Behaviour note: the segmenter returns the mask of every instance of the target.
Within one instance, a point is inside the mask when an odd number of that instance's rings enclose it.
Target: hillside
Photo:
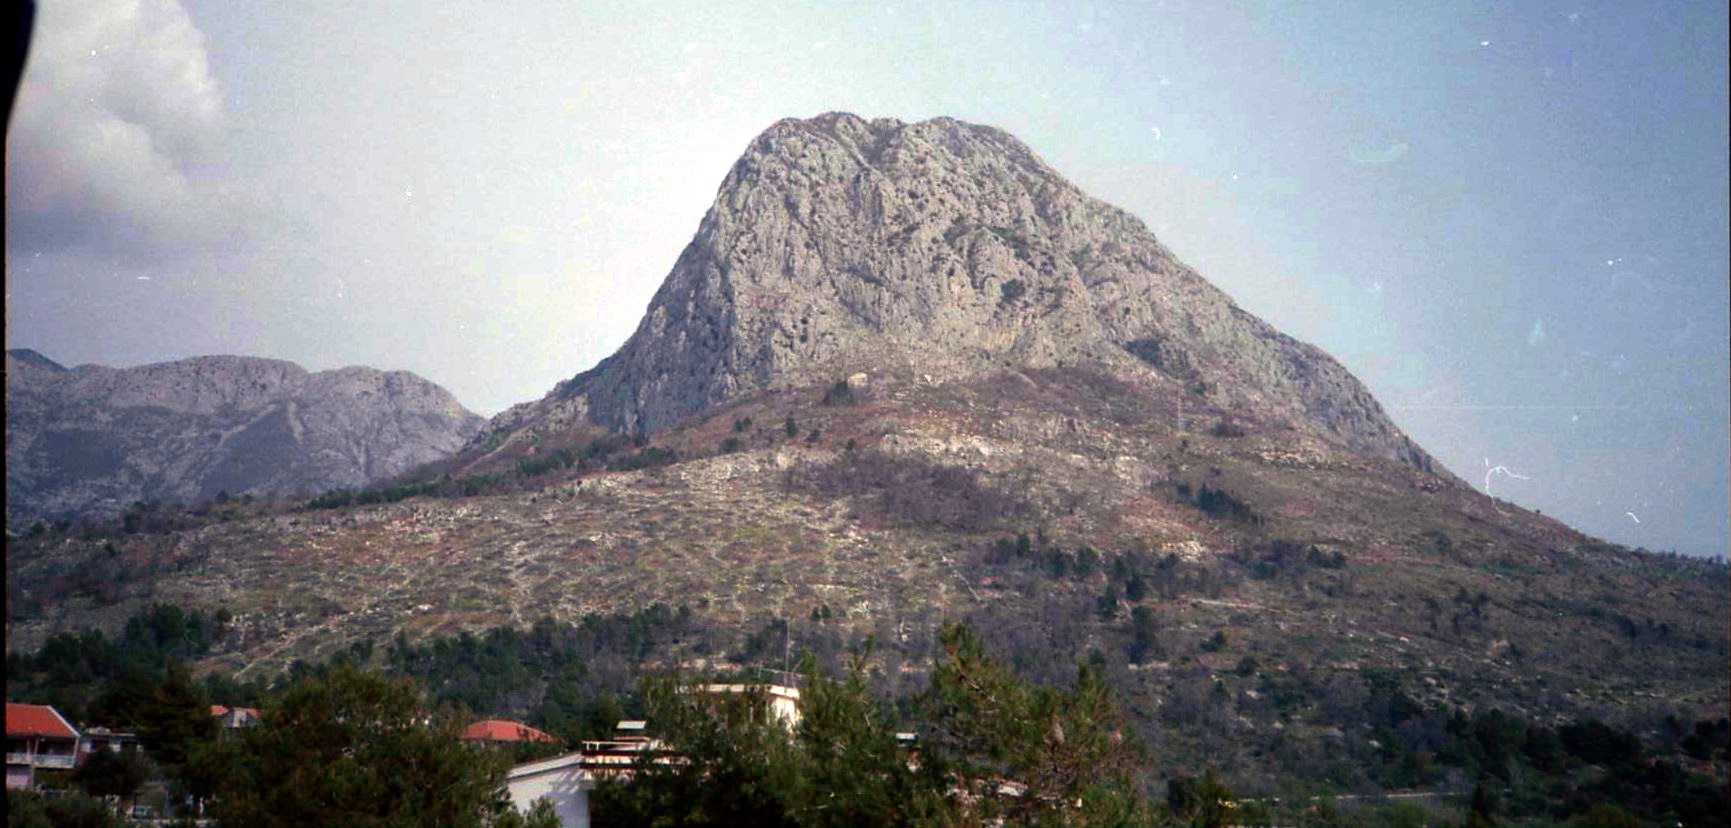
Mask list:
[[[1079,658],[1101,658],[1158,751],[1184,761],[1222,761],[1223,745],[1237,746],[1243,772],[1312,771],[1371,750],[1367,704],[1605,720],[1656,730],[1667,717],[1720,717],[1731,698],[1725,567],[1616,548],[1480,492],[1440,470],[1392,424],[1359,382],[1325,353],[1272,331],[1176,260],[1134,219],[1080,193],[1004,132],[943,119],[911,125],[833,115],[777,124],[750,145],[631,339],[612,358],[494,420],[457,455],[383,484],[308,501],[218,505],[146,526],[72,529],[14,541],[8,555],[9,648],[32,648],[55,629],[117,624],[152,601],[225,608],[232,620],[204,665],[259,674],[352,645],[640,610],[661,603],[697,633],[638,652],[641,659],[684,659],[711,668],[777,664],[796,644],[828,651],[874,637],[879,679],[890,690],[916,686],[931,662],[934,632],[945,618],[968,618],[1027,676],[1064,682]]]
[[[223,494],[269,496],[317,492],[384,479],[450,455],[479,429],[483,420],[465,409],[445,390],[413,374],[356,367],[313,373],[284,361],[230,356],[203,357],[125,369],[91,365],[68,369],[33,351],[17,350],[6,354],[7,525],[15,533],[37,520],[112,518],[139,500],[190,504]]]

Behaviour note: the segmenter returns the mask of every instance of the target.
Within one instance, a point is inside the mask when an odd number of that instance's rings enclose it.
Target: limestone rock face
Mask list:
[[[652,432],[743,393],[834,382],[863,371],[945,379],[1014,367],[1057,367],[1087,363],[1168,380],[1175,393],[1204,394],[1209,402],[1321,434],[1356,449],[1429,468],[1429,459],[1401,434],[1358,380],[1320,349],[1291,339],[1235,306],[1228,297],[1174,257],[1136,217],[1081,193],[1017,139],[998,129],[942,118],[912,124],[833,113],[808,120],[782,120],[755,139],[724,180],[713,204],[632,336],[614,356],[557,387],[546,399],[507,410],[488,429],[495,442],[525,429],[556,428],[583,419],[621,430]]]
[[[139,500],[189,503],[218,495],[311,493],[380,480],[452,454],[477,433],[485,420],[463,408],[446,390],[411,373],[356,367],[313,373],[284,361],[232,356],[211,356],[123,369],[91,365],[68,369],[32,351],[6,352],[7,522],[16,531],[20,522],[59,517],[108,517]]]

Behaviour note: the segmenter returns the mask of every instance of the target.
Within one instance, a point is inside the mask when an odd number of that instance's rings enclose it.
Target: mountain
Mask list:
[[[613,613],[633,619],[608,657],[526,679],[523,709],[476,712],[528,715],[540,689],[585,675],[582,695],[629,691],[625,665],[680,659],[704,669],[780,665],[807,646],[836,662],[849,643],[875,639],[874,685],[897,691],[919,686],[944,618],[968,619],[1024,674],[1055,683],[1074,679],[1076,658],[1101,659],[1163,761],[1231,763],[1235,773],[1326,775],[1352,788],[1346,765],[1390,764],[1369,717],[1416,746],[1431,738],[1411,710],[1502,711],[1549,721],[1600,718],[1644,729],[1722,715],[1731,694],[1726,567],[1615,547],[1475,489],[1436,467],[1339,363],[1241,311],[1124,213],[1085,196],[1003,131],[944,119],[908,124],[836,114],[776,124],[749,145],[628,342],[601,364],[496,417],[456,455],[360,494],[281,506],[228,504],[155,527],[53,532],[8,544],[8,646],[35,647],[54,630],[94,623],[113,629],[158,600],[225,609],[226,623],[204,665],[260,673],[345,650],[381,663],[405,641],[507,625],[556,639],[543,616],[604,632]]]
[[[941,381],[1009,367],[1050,368],[1085,365],[1112,373],[1156,376],[1167,394],[1182,395],[1194,387],[1207,402],[1430,471],[1432,460],[1397,429],[1361,383],[1325,352],[1274,331],[1174,257],[1135,217],[1083,194],[1005,131],[943,118],[912,124],[834,112],[809,120],[782,120],[754,140],[723,182],[713,205],[655,297],[637,330],[616,354],[555,389],[545,400],[506,411],[489,429],[491,441],[585,419],[618,431],[656,431],[725,401],[760,391],[824,384],[861,372]]]
[[[220,495],[279,495],[365,485],[448,456],[477,432],[483,419],[462,408],[447,391],[413,374],[356,367],[313,373],[284,361],[232,356],[209,356],[124,369],[88,365],[67,369],[31,350],[13,350],[6,353],[7,522],[12,529],[41,518],[80,517],[107,518],[140,500],[191,503]]]

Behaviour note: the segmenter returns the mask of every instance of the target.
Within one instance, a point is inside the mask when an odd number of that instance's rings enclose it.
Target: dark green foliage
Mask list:
[[[1077,550],[1073,570],[1076,577],[1081,578],[1087,578],[1093,575],[1099,565],[1100,560],[1099,555],[1091,546],[1084,545]]]
[[[1212,517],[1230,519],[1258,525],[1262,521],[1248,505],[1228,492],[1203,484],[1196,490],[1193,502],[1196,508]],[[1180,484],[1179,491],[1181,496],[1188,496],[1188,486]]]
[[[490,828],[561,828],[561,824],[550,800],[544,797],[536,800],[527,813],[512,811],[492,821]]]
[[[1168,374],[1187,376],[1193,374],[1187,355],[1170,345],[1156,338],[1143,338],[1124,343],[1124,349],[1142,361]]]
[[[1642,822],[1623,808],[1610,803],[1600,803],[1570,822],[1580,828],[1641,828]]]
[[[795,734],[802,781],[798,796],[792,798],[792,811],[800,825],[811,826],[906,825],[928,822],[945,811],[946,805],[938,788],[940,763],[918,770],[909,767],[907,750],[897,742],[895,709],[867,689],[866,662],[862,652],[852,662],[845,681],[830,681],[818,675],[814,659],[803,660],[802,717]]]
[[[1122,717],[1096,666],[1082,665],[1072,690],[1028,685],[985,654],[977,634],[953,624],[942,632],[944,656],[919,707],[928,728],[919,738],[917,767],[895,737],[896,716],[887,701],[867,690],[865,657],[857,653],[845,681],[828,680],[817,672],[815,659],[803,659],[802,720],[791,735],[764,713],[764,700],[754,694],[699,698],[672,675],[646,680],[642,693],[651,724],[684,761],[671,763],[640,760],[634,781],[604,780],[592,797],[595,824],[828,826],[989,824],[1000,816],[1011,824],[1124,825],[1145,823],[1149,814],[1127,778],[1142,758],[1128,743]],[[1023,795],[1004,795],[998,790],[1005,778],[1026,786]]]
[[[500,714],[512,711],[527,711],[529,722],[570,740],[606,736],[623,715],[609,694],[629,691],[637,673],[637,665],[659,649],[687,640],[697,632],[690,610],[657,603],[631,614],[586,616],[580,624],[563,624],[542,618],[527,630],[506,627],[413,643],[402,634],[385,648],[385,663],[397,672],[423,681],[437,704],[462,705],[480,714]],[[604,698],[613,711],[594,720],[594,711]]]
[[[121,513],[118,519],[120,530],[126,534],[158,534],[173,531],[191,526],[193,522],[185,510],[153,500],[135,502]]]
[[[1705,761],[1715,756],[1726,757],[1731,738],[1731,719],[1722,717],[1715,722],[1703,720],[1696,723],[1692,732],[1682,740],[1681,747],[1688,756],[1699,761]]]
[[[1117,584],[1109,581],[1105,590],[1098,598],[1096,602],[1096,612],[1101,621],[1111,621],[1117,617],[1122,599]]]
[[[1346,557],[1341,551],[1325,552],[1314,545],[1285,539],[1273,539],[1256,544],[1248,549],[1241,550],[1232,557],[1247,569],[1252,579],[1269,580],[1280,576],[1297,577],[1312,569],[1338,570],[1345,567]]]
[[[1616,731],[1595,718],[1582,723],[1566,725],[1559,729],[1558,734],[1565,749],[1572,755],[1587,764],[1605,765],[1611,767],[1627,767],[1641,762],[1642,754],[1640,741],[1631,734]]]
[[[534,477],[553,470],[570,468],[578,460],[578,453],[568,448],[535,456],[520,458],[516,464],[519,475],[525,478]]]
[[[24,790],[8,790],[6,794],[7,806],[7,825],[11,828],[119,828],[124,824],[106,803],[81,793],[74,793],[48,798],[34,791]]]
[[[787,437],[791,439],[797,435],[799,430],[797,422],[792,415],[788,415],[784,423],[784,430]]]
[[[1216,437],[1229,438],[1237,438],[1246,436],[1246,430],[1230,419],[1222,419],[1212,426],[1209,433]]]
[[[670,674],[645,679],[641,693],[650,722],[686,762],[679,764],[663,764],[646,755],[629,783],[614,779],[602,781],[590,797],[594,824],[706,826],[719,825],[793,826],[797,824],[789,813],[788,793],[799,781],[790,757],[791,745],[777,726],[762,721],[762,698],[742,695],[722,698],[707,706],[681,690],[682,683]]]
[[[339,665],[303,676],[266,704],[264,725],[243,730],[230,747],[199,753],[201,777],[213,783],[212,814],[224,824],[258,826],[342,825],[347,826],[483,826],[504,812],[503,759],[466,744],[459,737],[462,720],[442,714],[430,726],[419,688],[411,680],[386,678]]]
[[[1005,282],[1001,285],[1001,304],[1013,303],[1023,297],[1027,291],[1026,285],[1020,279],[1013,279]]]
[[[137,728],[143,745],[153,758],[173,769],[183,765],[193,744],[214,735],[218,725],[210,713],[210,702],[184,665],[174,661],[160,678],[136,671],[129,673],[93,704],[91,714],[95,719],[127,727]]]
[[[55,633],[34,653],[8,653],[7,685],[9,697],[51,703],[74,720],[114,715],[115,700],[101,701],[100,696],[125,679],[143,694],[160,684],[174,661],[200,658],[227,634],[228,615],[225,609],[212,614],[168,604],[155,604],[128,620],[119,639],[111,640],[99,630]]]
[[[1176,776],[1168,781],[1166,802],[1168,811],[1175,819],[1198,828],[1222,828],[1230,823],[1234,804],[1231,790],[1219,780],[1214,768],[1210,766],[1205,769],[1202,777]]]
[[[1157,625],[1152,611],[1145,606],[1135,606],[1131,613],[1132,639],[1131,645],[1127,653],[1130,663],[1138,664],[1160,655],[1162,651],[1156,633]]]
[[[739,451],[743,448],[743,444],[740,438],[736,436],[730,436],[723,439],[719,447],[720,453],[725,454],[735,453]]]
[[[587,470],[631,470],[663,465],[676,461],[677,455],[668,450],[658,449],[620,455],[630,448],[648,446],[645,440],[614,434],[595,438],[582,445],[544,452],[518,459],[513,472],[467,475],[456,479],[447,474],[432,479],[381,484],[361,489],[336,489],[314,497],[300,508],[304,510],[335,509],[358,505],[392,503],[414,497],[471,497],[506,491],[526,485],[527,481],[554,471],[570,469]]]
[[[1147,584],[1138,571],[1132,569],[1124,579],[1125,597],[1132,602],[1139,602],[1147,596]]]
[[[124,753],[103,749],[90,754],[72,776],[72,780],[81,790],[94,797],[112,796],[123,799],[129,799],[135,796],[143,786],[148,770],[143,759],[132,750]]]
[[[844,406],[853,405],[855,401],[855,395],[852,387],[845,379],[836,381],[825,393],[822,399],[822,404],[826,406]]]
[[[789,625],[785,619],[777,618],[771,620],[760,629],[747,636],[740,648],[738,655],[739,661],[748,662],[761,661],[766,654],[777,653],[785,653],[790,640]]]
[[[666,466],[678,462],[679,456],[677,450],[658,446],[647,446],[638,451],[610,464],[609,468],[620,471],[633,471]]]
[[[1353,673],[1326,669],[1300,655],[1258,650],[1250,637],[1236,668],[1215,673],[1178,659],[1154,710],[1138,710],[1140,731],[1184,757],[1204,751],[1234,787],[1269,794],[1251,775],[1268,766],[1295,785],[1326,786],[1329,792],[1424,789],[1481,781],[1498,799],[1490,816],[1505,823],[1582,821],[1603,803],[1648,824],[1720,825],[1731,809],[1722,785],[1692,771],[1684,755],[1724,756],[1725,721],[1672,721],[1650,743],[1614,726],[1590,720],[1553,728],[1490,709],[1469,716],[1415,702],[1412,674],[1368,665]],[[787,652],[816,650],[832,675],[846,646],[843,625],[825,622],[822,605],[806,604],[793,625],[760,616],[742,630],[713,628],[683,608],[652,607],[631,615],[593,616],[577,625],[552,622],[411,642],[405,637],[370,650],[365,640],[337,654],[350,664],[373,663],[426,680],[435,706],[469,706],[476,715],[520,719],[571,740],[606,735],[619,719],[643,716],[633,688],[643,662],[720,652],[781,666]],[[1161,660],[1160,646],[1175,650],[1240,644],[1184,632],[1165,606],[1125,600],[1126,588],[1139,579],[1149,597],[1204,593],[1220,561],[1189,562],[1135,548],[1099,555],[1088,581],[1052,588],[1055,577],[1080,580],[1081,549],[1068,554],[1038,530],[968,548],[966,554],[1006,592],[1043,599],[1048,626],[1029,627],[1014,613],[983,608],[967,618],[1020,678],[1064,687],[1075,678],[1075,654],[1103,651],[1114,659],[1091,656],[1086,668],[1124,685],[1125,665]],[[141,723],[158,715],[174,656],[221,651],[226,614],[160,606],[148,608],[112,640],[98,632],[58,633],[36,653],[8,653],[9,683],[15,699],[40,702],[82,698],[73,721],[149,731],[152,755],[172,759],[163,743],[180,743],[185,765],[165,768],[172,784],[202,796],[223,786],[221,769],[236,766],[231,739],[172,735],[171,719],[149,730]],[[917,665],[912,674],[870,675],[871,699],[899,693],[904,730],[937,720],[913,700],[926,675]],[[214,674],[193,687],[217,702],[264,707],[265,687]],[[1262,728],[1273,720],[1339,727],[1348,738],[1330,742],[1290,729],[1282,735]],[[916,665],[932,664],[929,635],[894,642],[891,657]],[[1307,818],[1280,810],[1261,823],[1238,811],[1239,824],[1304,824]],[[1454,596],[1460,613],[1491,606],[1477,589]],[[1326,568],[1310,560],[1309,548],[1295,544],[1285,559],[1301,570]],[[181,685],[182,722],[208,723]],[[290,673],[295,682],[307,681],[322,668],[300,663]],[[1257,724],[1256,734],[1232,726],[1241,716]],[[794,809],[782,812],[804,825],[811,816]],[[1458,824],[1468,803],[1462,798],[1452,819]],[[1375,822],[1360,805],[1357,823]],[[1096,626],[1097,615],[1110,615],[1116,622]],[[925,733],[922,755],[937,743]],[[207,753],[227,761],[199,761]]]
[[[878,451],[849,452],[829,463],[804,467],[796,483],[825,497],[868,496],[876,498],[879,513],[896,522],[944,526],[965,531],[984,530],[1024,511],[1026,507],[1001,486],[994,485],[968,469],[889,455]]]
[[[1013,821],[1051,821],[1071,824],[1110,823],[1132,820],[1144,808],[1128,774],[1144,760],[1098,664],[1080,664],[1071,690],[1028,684],[986,653],[981,637],[968,626],[950,622],[938,635],[943,657],[933,673],[923,709],[929,732],[922,740],[923,755],[945,763],[963,789],[974,790],[977,782],[1007,777],[1028,787],[1023,796],[984,799],[985,807]]]
[[[744,433],[750,429],[752,425],[752,418],[748,417],[735,418],[732,428],[735,433]]]

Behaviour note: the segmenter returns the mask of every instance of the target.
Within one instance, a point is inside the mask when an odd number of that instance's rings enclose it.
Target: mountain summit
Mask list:
[[[726,176],[709,211],[658,292],[634,334],[615,355],[557,387],[547,398],[504,412],[489,429],[491,439],[587,421],[621,431],[654,432],[745,393],[830,383],[858,372],[940,381],[995,370],[1089,365],[1166,384],[1172,394],[1201,394],[1208,403],[1429,470],[1432,462],[1395,427],[1361,383],[1323,351],[1282,334],[1251,315],[1179,260],[1134,216],[1090,197],[1058,175],[1022,142],[1002,130],[941,118],[911,124],[832,112],[809,120],[783,119],[756,138]]]

